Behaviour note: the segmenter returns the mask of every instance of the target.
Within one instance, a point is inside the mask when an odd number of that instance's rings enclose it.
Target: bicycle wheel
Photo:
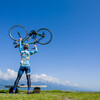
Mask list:
[[[49,29],[45,28],[43,28],[39,29],[36,33],[37,33],[36,37],[36,41],[41,44],[44,45],[50,43],[52,39],[52,33]]]
[[[22,39],[22,40],[26,38],[28,33],[25,27],[24,27],[20,25],[13,25],[15,26],[11,27],[9,31],[9,35],[11,38],[12,39],[16,41],[19,41],[19,33],[20,35]]]

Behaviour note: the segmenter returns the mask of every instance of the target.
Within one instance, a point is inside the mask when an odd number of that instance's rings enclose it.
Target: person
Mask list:
[[[19,42],[19,49],[21,57],[20,67],[18,73],[17,77],[14,83],[14,87],[13,92],[14,94],[16,92],[16,88],[19,82],[19,79],[20,81],[22,74],[23,76],[24,70],[26,74],[28,88],[28,92],[26,93],[30,94],[31,93],[30,89],[31,85],[30,72],[30,62],[29,64],[30,55],[37,53],[38,50],[36,45],[34,45],[35,49],[34,51],[28,51],[29,47],[29,45],[28,44],[24,44],[23,47],[24,50],[22,50],[22,43],[21,45],[22,38],[19,38],[20,42],[19,40],[20,44]]]

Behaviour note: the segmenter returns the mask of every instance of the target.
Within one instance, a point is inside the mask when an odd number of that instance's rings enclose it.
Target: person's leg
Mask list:
[[[26,71],[25,69],[27,81],[28,88],[28,92],[30,92],[31,83],[30,74],[30,67],[26,67]]]
[[[24,71],[24,69],[20,67],[18,73],[17,77],[14,84],[14,88],[13,92],[17,91],[16,90],[17,84],[18,86],[19,80],[20,80],[22,75]]]
[[[30,75],[26,75],[28,88],[28,92],[30,92],[31,82]]]
[[[16,88],[18,84],[21,77],[19,74],[16,79],[14,84],[14,88],[13,92],[17,91],[16,90]]]

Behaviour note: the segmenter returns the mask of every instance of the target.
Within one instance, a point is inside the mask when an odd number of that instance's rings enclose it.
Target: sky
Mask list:
[[[32,29],[37,30],[41,28],[47,28],[51,31],[53,35],[53,39],[52,40],[49,44],[45,45],[36,44],[39,50],[38,53],[32,56],[31,57],[30,61],[31,65],[31,74],[34,75],[45,75],[49,77],[50,76],[61,81],[62,82],[69,82],[72,84],[77,84],[81,87],[95,89],[100,90],[100,52],[100,27],[100,1],[98,0],[36,0],[4,0],[0,2],[0,35],[1,33],[0,40],[0,62],[0,70],[2,78],[8,71],[9,69],[12,73],[12,71],[17,72],[20,66],[20,55],[19,50],[14,48],[13,41],[9,36],[8,32],[11,27],[15,25],[21,25],[25,27],[28,31],[29,33]]]

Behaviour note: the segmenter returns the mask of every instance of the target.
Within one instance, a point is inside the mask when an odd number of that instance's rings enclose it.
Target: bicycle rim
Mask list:
[[[9,35],[11,38],[12,39],[16,41],[19,41],[18,31],[21,35],[22,40],[24,40],[27,36],[28,32],[27,32],[26,28],[20,25],[15,25],[11,27],[9,31]]]
[[[50,43],[52,39],[52,33],[49,29],[45,28],[42,28],[37,31],[36,40],[37,42],[43,45]],[[41,37],[41,35],[43,36],[45,37]]]

